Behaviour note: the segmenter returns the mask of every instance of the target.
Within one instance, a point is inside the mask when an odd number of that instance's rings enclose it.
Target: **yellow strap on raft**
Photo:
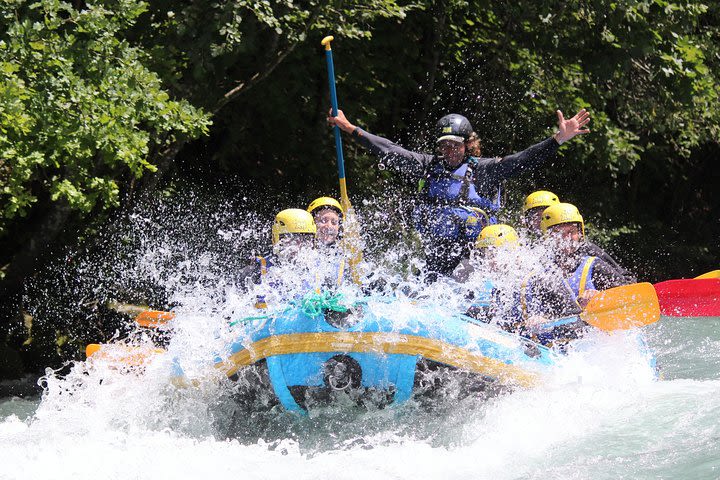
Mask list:
[[[536,386],[540,380],[537,374],[520,367],[435,339],[405,334],[372,332],[323,332],[321,333],[302,333],[278,335],[262,339],[249,345],[244,349],[230,356],[227,360],[217,363],[216,367],[231,376],[244,367],[271,356],[293,354],[324,352],[348,352],[390,354],[415,355],[465,370],[501,379],[505,382],[523,387]]]

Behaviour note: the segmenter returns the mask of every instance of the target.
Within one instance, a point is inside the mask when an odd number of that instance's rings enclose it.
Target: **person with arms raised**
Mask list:
[[[476,142],[472,135],[473,129],[468,119],[458,114],[445,115],[436,124],[435,153],[423,153],[410,151],[385,138],[370,133],[351,123],[341,110],[336,116],[328,116],[328,122],[346,133],[380,159],[381,163],[410,181],[419,183],[420,201],[415,210],[416,226],[423,239],[426,258],[426,280],[432,282],[440,275],[450,275],[462,258],[467,256],[468,243],[473,242],[482,228],[493,221],[490,216],[500,208],[500,186],[504,180],[518,174],[537,169],[557,152],[560,145],[580,134],[588,133],[586,126],[590,120],[589,114],[584,108],[570,119],[565,119],[562,112],[558,111],[558,133],[518,153],[503,157],[487,158],[470,156],[468,147],[475,148]]]

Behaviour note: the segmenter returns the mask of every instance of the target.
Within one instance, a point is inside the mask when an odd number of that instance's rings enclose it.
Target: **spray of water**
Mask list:
[[[561,356],[546,383],[534,390],[520,390],[491,398],[457,395],[460,385],[452,386],[431,405],[411,401],[399,407],[360,410],[341,404],[311,412],[305,418],[283,411],[266,397],[255,399],[270,408],[247,411],[236,406],[245,389],[213,367],[215,355],[221,355],[239,333],[233,321],[258,314],[253,306],[259,294],[267,297],[269,305],[280,305],[333,273],[316,268],[322,262],[315,251],[300,257],[295,265],[280,265],[274,272],[273,289],[247,284],[233,275],[257,252],[268,246],[270,223],[231,205],[199,206],[195,198],[183,203],[174,198],[172,204],[158,203],[130,214],[121,230],[105,237],[104,244],[75,261],[71,277],[84,296],[94,295],[101,303],[127,294],[159,308],[172,308],[177,315],[162,333],[165,353],[149,355],[143,365],[120,367],[113,361],[74,361],[61,371],[47,371],[42,380],[45,390],[35,414],[24,420],[12,414],[0,424],[0,461],[8,478],[51,476],[55,478],[90,478],[95,471],[103,478],[133,478],[238,475],[251,479],[291,475],[302,478],[356,478],[372,475],[396,478],[538,477],[593,478],[618,457],[638,479],[647,465],[656,460],[669,471],[684,462],[663,463],[654,452],[673,448],[669,442],[653,443],[663,430],[676,437],[712,418],[720,418],[717,400],[701,405],[720,391],[715,374],[708,374],[699,385],[693,381],[659,382],[639,332],[609,335],[595,331],[575,343],[567,355]],[[430,285],[412,274],[423,266],[416,246],[406,232],[388,233],[386,211],[367,209],[364,214],[367,269],[378,282],[374,296],[394,295],[395,301],[370,301],[370,307],[404,325],[417,314],[418,302],[462,312],[472,286],[493,273],[480,263],[466,284],[443,281]],[[516,285],[548,253],[528,243],[495,259],[506,275],[493,279],[500,285]],[[127,325],[125,331],[106,331],[101,327],[86,330],[84,340],[96,332],[107,336],[95,340],[113,340],[152,350],[159,335]],[[699,441],[690,441],[686,450],[702,460],[718,451],[703,446],[703,439],[714,438],[717,428],[705,426]],[[349,283],[338,290],[349,305],[365,296],[365,292]],[[184,371],[185,382],[177,382],[177,367]],[[252,370],[242,380],[253,381]],[[649,460],[632,460],[634,453]],[[674,378],[685,378],[677,368]]]

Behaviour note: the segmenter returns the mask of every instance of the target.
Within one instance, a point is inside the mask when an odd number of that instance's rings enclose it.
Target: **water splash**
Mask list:
[[[278,410],[247,412],[234,407],[238,386],[213,369],[213,352],[220,352],[236,334],[230,321],[257,313],[252,305],[260,291],[255,286],[248,290],[233,275],[252,252],[268,242],[269,222],[258,222],[252,213],[241,214],[231,205],[209,208],[173,200],[174,207],[164,204],[128,216],[128,224],[74,264],[79,266],[67,274],[78,288],[69,293],[77,298],[117,298],[123,292],[137,295],[176,312],[166,353],[152,357],[140,370],[118,369],[106,362],[75,362],[59,372],[48,371],[43,381],[46,388],[41,402],[30,418],[4,414],[0,424],[0,461],[2,478],[130,478],[214,476],[328,478],[390,477],[395,478],[595,478],[609,475],[648,478],[690,475],[694,478],[717,478],[720,391],[712,325],[693,330],[688,322],[665,319],[647,332],[666,381],[659,382],[635,333],[608,335],[600,333],[583,338],[559,363],[550,382],[538,388],[487,399],[446,397],[429,407],[411,402],[401,407],[359,411],[338,406],[316,411],[304,418]],[[375,274],[385,282],[384,292],[395,291],[399,301],[375,306],[388,309],[400,324],[412,316],[418,295],[428,302],[460,310],[466,302],[467,288],[443,281],[428,287],[411,273],[422,266],[412,242],[392,242],[381,236],[369,242],[368,259]],[[497,260],[514,266],[506,280],[510,284],[537,267],[537,259],[544,254],[541,247],[522,247]],[[134,346],[153,346],[152,334],[129,326],[125,332],[111,333],[110,338],[130,338]],[[280,268],[285,299],[305,286]],[[368,238],[385,227],[385,215],[365,214]],[[202,380],[191,386],[173,384],[174,362],[179,362],[189,378]],[[341,291],[352,300],[362,294],[350,285]],[[488,274],[480,267],[474,281]]]

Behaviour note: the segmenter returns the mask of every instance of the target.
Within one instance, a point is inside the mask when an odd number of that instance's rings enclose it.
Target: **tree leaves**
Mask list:
[[[94,209],[101,211],[118,205],[120,190],[119,180],[128,173],[138,178],[156,168],[147,161],[150,148],[156,144],[167,144],[182,136],[192,138],[206,133],[209,123],[208,116],[184,100],[172,100],[161,84],[160,77],[145,66],[147,57],[143,50],[133,46],[121,35],[147,9],[144,2],[125,0],[99,2],[78,11],[64,2],[46,0],[29,5],[3,4],[0,13],[6,20],[12,19],[0,37],[0,143],[0,173],[3,187],[0,191],[0,237],[8,233],[8,227],[17,216],[25,216],[45,191],[52,202],[65,201],[73,209],[86,214]]]

